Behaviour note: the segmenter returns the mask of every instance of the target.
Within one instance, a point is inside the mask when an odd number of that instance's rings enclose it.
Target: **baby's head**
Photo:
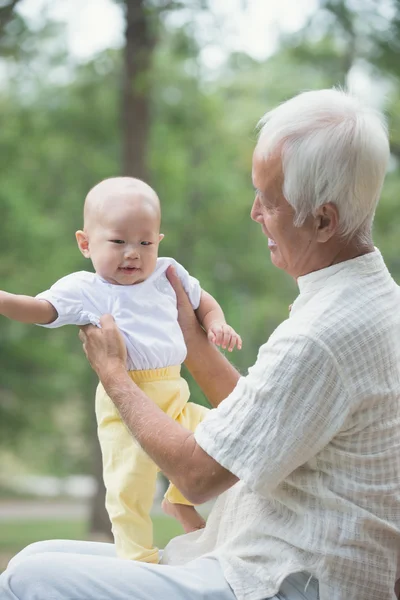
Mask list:
[[[84,229],[76,232],[77,243],[83,255],[92,261],[95,271],[108,282],[119,285],[131,285],[144,281],[155,270],[159,244],[163,236],[160,232],[161,213],[159,200],[153,189],[141,180],[127,177],[117,177],[104,180],[91,189],[85,200],[84,213]]]

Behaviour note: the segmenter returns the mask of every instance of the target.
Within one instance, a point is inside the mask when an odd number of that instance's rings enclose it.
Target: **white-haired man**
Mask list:
[[[389,156],[387,133],[381,117],[342,91],[325,90],[303,93],[264,116],[253,160],[253,182],[257,192],[250,217],[261,225],[274,264],[296,279],[300,290],[288,320],[282,323],[259,350],[258,358],[246,377],[240,377],[232,365],[208,342],[173,271],[168,275],[176,290],[180,321],[188,348],[187,365],[215,408],[192,435],[171,420],[136,387],[125,371],[125,346],[110,316],[104,316],[101,330],[88,326],[80,333],[88,358],[133,435],[160,468],[190,500],[197,504],[219,495],[204,530],[176,538],[166,548],[161,566],[117,560],[112,546],[79,542],[44,542],[29,547],[17,556],[0,579],[1,600],[151,600],[260,600],[266,598],[293,600],[393,600],[400,552],[400,292],[372,243],[371,228]]]

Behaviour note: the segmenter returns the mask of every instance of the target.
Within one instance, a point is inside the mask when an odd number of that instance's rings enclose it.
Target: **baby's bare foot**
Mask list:
[[[162,510],[168,515],[178,520],[183,527],[185,533],[187,533],[204,528],[206,524],[205,520],[200,515],[193,506],[181,504],[172,504],[165,498],[162,503]]]

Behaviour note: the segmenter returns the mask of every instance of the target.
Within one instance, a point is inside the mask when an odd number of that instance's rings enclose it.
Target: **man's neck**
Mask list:
[[[336,264],[350,260],[369,253],[373,252],[375,248],[372,239],[362,242],[357,238],[350,238],[347,243],[344,243],[343,238],[331,239],[325,246],[321,247],[321,251],[318,255],[318,260],[316,260],[311,269],[306,272],[301,273],[299,276],[304,275],[324,269]],[[299,277],[295,277],[296,281]]]
[[[342,246],[338,249],[337,253],[334,254],[329,266],[353,259],[366,254],[373,252],[375,248],[371,239],[367,242],[360,243],[359,241],[350,241],[346,246]]]

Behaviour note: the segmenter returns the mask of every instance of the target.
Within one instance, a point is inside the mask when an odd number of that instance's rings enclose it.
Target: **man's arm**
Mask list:
[[[174,483],[187,499],[195,504],[200,504],[220,494],[237,482],[237,478],[218,463],[198,446],[193,434],[182,427],[163,412],[155,403],[151,401],[127,375],[125,369],[119,369],[101,378],[104,388],[113,401],[126,425],[140,445],[170,481]]]
[[[51,323],[57,319],[57,312],[53,306],[46,300],[29,296],[12,294],[0,290],[0,314],[10,319],[25,323],[38,324],[47,324]]]
[[[184,337],[187,348],[187,356],[185,364],[213,407],[217,407],[234,389],[240,377],[239,373],[218,349],[208,340],[207,335],[200,325],[196,317],[187,295],[173,266],[168,268],[167,273],[168,278],[176,293],[178,310],[178,318]]]
[[[193,434],[182,427],[168,416],[140,390],[127,374],[125,366],[126,362],[126,349],[121,335],[111,316],[107,315],[101,318],[101,329],[90,325],[82,327],[80,336],[83,342],[85,352],[92,366],[97,373],[107,393],[113,401],[129,430],[145,451],[165,474],[185,496],[188,500],[196,504],[202,503],[221,493],[236,483],[237,479],[232,473],[225,469],[198,446]]]

